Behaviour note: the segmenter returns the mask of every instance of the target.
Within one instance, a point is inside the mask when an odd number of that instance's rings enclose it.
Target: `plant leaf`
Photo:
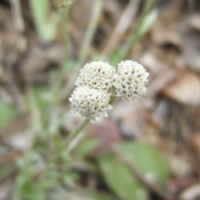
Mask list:
[[[166,179],[169,173],[169,169],[166,161],[160,152],[155,148],[147,144],[141,143],[140,142],[126,141],[127,142],[122,142],[119,147],[121,153],[130,157],[130,158],[145,176],[147,176],[150,178],[154,179],[155,183],[163,189],[165,185]]]
[[[21,194],[23,198],[31,200],[45,200],[45,198],[44,189],[43,191],[40,187],[33,183],[26,182],[22,187],[21,190]]]
[[[19,112],[17,108],[13,105],[0,100],[0,126],[4,127],[9,124],[9,123],[19,115]]]
[[[134,166],[136,166],[144,176],[146,178],[150,179],[152,182],[154,184],[161,189],[164,190],[166,179],[169,173],[169,169],[167,163],[160,152],[155,148],[147,144],[136,142],[130,141],[127,141],[119,143],[118,150],[121,154],[130,158],[130,161],[132,161]],[[110,152],[99,158],[99,164],[102,172],[104,176],[105,180],[112,190],[121,198],[125,200],[138,200],[143,199],[143,200],[148,198],[147,190],[136,178],[130,170],[128,166],[120,162],[115,153]]]
[[[99,164],[105,180],[110,187],[121,199],[128,200],[143,200],[147,199],[147,191],[145,187],[135,178],[129,169],[125,165],[118,161],[116,157],[113,153],[109,152],[110,153],[105,154],[99,158]]]

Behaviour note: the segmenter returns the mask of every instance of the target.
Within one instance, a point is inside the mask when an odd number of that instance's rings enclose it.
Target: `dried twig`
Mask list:
[[[110,37],[109,38],[108,42],[104,48],[102,52],[102,54],[107,56],[116,48],[124,33],[125,33],[131,22],[133,17],[135,14],[139,4],[139,0],[131,0],[128,4],[123,12],[123,13],[120,19],[112,33]]]
[[[16,39],[17,47],[20,52],[24,52],[27,48],[27,44],[26,39],[23,35],[24,29],[24,23],[21,10],[21,6],[19,0],[11,0],[12,9],[13,21],[15,27],[16,33]]]

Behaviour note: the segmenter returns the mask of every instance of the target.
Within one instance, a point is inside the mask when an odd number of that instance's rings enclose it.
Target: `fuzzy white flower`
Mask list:
[[[112,107],[109,103],[109,96],[104,92],[86,87],[77,87],[69,99],[72,104],[72,107],[75,112],[77,112],[83,116],[89,118],[90,122],[93,123],[100,121],[103,117],[108,117],[107,112],[112,109]]]
[[[134,61],[130,60],[125,60],[127,61],[121,61],[118,65],[118,71],[115,77],[113,84],[115,88],[116,94],[117,97],[121,97],[126,101],[132,102],[135,98],[139,98],[145,94],[147,89],[146,88],[147,83],[148,85],[148,80],[147,78],[149,74],[150,73],[147,73],[143,66]]]
[[[86,86],[92,89],[94,89],[102,91],[107,92],[107,94],[111,95],[112,91],[113,79],[116,72],[114,67],[105,62],[99,61],[93,61],[95,62],[88,63],[82,68],[75,84],[79,87],[82,86]]]

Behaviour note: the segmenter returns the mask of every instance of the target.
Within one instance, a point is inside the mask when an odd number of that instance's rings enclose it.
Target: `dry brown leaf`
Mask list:
[[[198,76],[190,72],[183,72],[180,78],[170,84],[163,90],[163,94],[172,99],[176,101],[181,104],[191,105],[195,106],[199,106],[200,104],[200,80]]]
[[[149,109],[152,109],[156,103],[155,98],[158,94],[161,91],[165,88],[166,88],[168,84],[176,79],[179,75],[177,71],[178,70],[172,69],[174,68],[170,68],[165,70],[164,70],[160,72],[157,76],[152,79],[150,79],[150,83],[148,87],[147,94],[147,98],[145,98],[145,107]]]
[[[125,137],[129,138],[132,137],[136,138],[138,140],[142,140],[144,137],[145,133],[145,129],[144,120],[142,116],[142,110],[141,101],[139,100],[135,100],[132,104],[122,101],[117,102],[114,104],[114,108],[110,113],[111,117],[116,121],[118,125],[122,136]]]
[[[182,64],[193,70],[193,71],[200,72],[200,48],[199,50],[200,43],[200,39],[199,41],[200,36],[200,32],[198,31],[193,30],[186,28],[186,30],[183,30],[182,33],[182,49],[183,53],[181,59],[182,57]]]
[[[183,177],[185,178],[187,177],[189,173],[191,173],[192,170],[189,162],[188,161],[188,160],[185,155],[178,155],[172,154],[174,155],[170,154],[168,159],[169,161],[170,168],[172,172],[172,173],[176,175],[176,177],[183,178]]]
[[[5,200],[8,199],[9,194],[11,190],[11,186],[12,182],[9,178],[9,180],[7,180],[3,183],[0,185],[0,198],[1,200]]]
[[[168,66],[163,62],[158,59],[157,58],[152,51],[154,51],[154,50],[152,47],[148,52],[144,53],[140,58],[140,62],[146,69],[147,67],[147,71],[151,73],[150,74],[149,78],[152,78],[150,77],[155,76],[164,70],[168,68]]]
[[[200,158],[200,133],[194,133],[196,134],[192,134],[190,141],[191,139],[191,144],[193,148],[194,146],[194,148],[198,154]]]
[[[175,176],[171,176],[168,180],[167,186],[168,184],[167,191],[167,192],[169,196],[167,199],[168,200],[177,200],[177,194],[181,191],[182,191],[186,188],[192,185],[193,183],[194,185],[194,181],[192,177],[188,177],[184,179],[180,178],[178,178]]]
[[[200,22],[199,24],[200,20],[200,14],[191,14],[193,15],[189,16],[188,22],[191,27],[192,28],[200,31]]]
[[[156,57],[153,53],[148,53],[150,52],[146,53],[141,57],[140,62],[146,67],[148,72],[150,72],[149,79],[149,84],[146,97],[145,98],[145,107],[146,105],[149,109],[150,108],[154,105],[155,101],[154,101],[157,94],[162,90],[171,82],[175,80],[179,75],[179,71],[171,67],[166,63],[165,62],[158,59]]]
[[[27,82],[44,81],[47,79],[47,75],[46,70],[53,64],[57,66],[58,66],[61,61],[62,61],[63,53],[63,49],[61,45],[57,44],[51,44],[47,47],[40,45],[36,45],[31,48],[27,56],[21,62],[20,70],[24,80]]]
[[[3,141],[7,144],[15,149],[20,151],[24,151],[28,149],[31,145],[32,144],[33,134],[30,128],[30,118],[26,116],[21,116],[23,117],[20,117],[15,120],[8,125],[4,131],[3,129],[1,136]]]
[[[193,185],[188,188],[181,193],[180,198],[182,200],[195,200],[200,198],[200,184],[196,184],[194,185]]]
[[[153,41],[157,44],[162,45],[168,43],[173,44],[175,46],[180,47],[181,45],[181,39],[180,35],[177,30],[171,30],[173,29],[166,30],[166,27],[162,26],[158,24],[159,25],[155,26],[152,36]]]
[[[175,46],[180,47],[181,43],[181,36],[179,32],[180,24],[181,24],[178,18],[174,18],[176,14],[174,9],[169,8],[171,7],[166,7],[160,14],[159,18],[156,21],[153,27],[152,28],[152,41],[156,44],[160,45],[164,44],[169,43]]]

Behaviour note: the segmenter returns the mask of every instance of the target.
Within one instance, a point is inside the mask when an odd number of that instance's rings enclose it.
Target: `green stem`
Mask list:
[[[66,141],[65,141],[63,146],[67,149],[67,153],[69,150],[69,148],[72,141],[76,139],[80,132],[88,125],[89,121],[89,119],[85,118],[83,122],[71,133],[70,134],[67,138]],[[116,97],[112,97],[109,103],[110,104],[111,104],[115,101]]]
[[[114,96],[112,96],[110,100],[109,104],[111,104],[115,101],[116,97]]]
[[[54,105],[58,104],[61,100],[61,95],[59,94],[65,77],[65,65],[68,58],[69,35],[68,30],[68,15],[69,7],[68,5],[65,9],[59,8],[58,9],[62,17],[62,21],[61,19],[63,29],[64,45],[64,51],[63,60],[61,66],[61,68],[58,75],[58,79],[57,83],[55,87],[55,99],[53,103]]]
[[[149,13],[153,6],[155,2],[155,0],[148,0],[148,2],[147,0],[141,15],[140,22],[142,22],[148,13]]]
[[[48,10],[49,6],[49,2],[46,0],[41,0],[43,1],[37,0],[29,0],[30,7],[34,22],[35,26],[35,27],[40,38],[41,39],[44,41],[47,39],[45,32],[46,33],[44,26],[47,15]]]
[[[86,60],[88,56],[89,48],[91,46],[92,40],[94,36],[99,19],[103,6],[105,0],[95,0],[93,4],[92,13],[88,27],[86,31],[85,37],[84,37],[83,41],[79,55],[77,67],[76,67],[71,76],[70,76],[66,86],[64,86],[64,90],[62,93],[62,97],[60,98],[64,99],[69,96],[74,86],[75,79],[76,79],[80,69]]]
[[[120,53],[116,60],[114,64],[116,64],[122,60],[126,58],[126,57],[130,51],[133,45],[143,36],[147,33],[151,26],[154,21],[155,15],[155,13],[153,13],[154,15],[149,16],[149,13],[151,9],[155,2],[155,0],[147,0],[146,3],[142,13],[140,19],[139,23],[135,31],[136,32],[133,32],[124,46],[120,52]],[[151,17],[152,19],[149,24],[145,23],[148,17]],[[145,26],[147,27],[144,27]]]
[[[86,31],[86,32],[81,48],[79,55],[79,62],[80,64],[84,63],[87,58],[89,50],[89,48],[92,42],[92,40],[94,36],[97,26],[102,9],[104,2],[104,0],[95,0],[93,4],[92,13],[88,27]]]
[[[64,145],[63,145],[66,150],[67,148],[67,152],[69,148],[71,143],[79,134],[89,123],[89,119],[85,118],[83,122],[71,133],[70,134],[67,138],[65,142],[64,140]]]

